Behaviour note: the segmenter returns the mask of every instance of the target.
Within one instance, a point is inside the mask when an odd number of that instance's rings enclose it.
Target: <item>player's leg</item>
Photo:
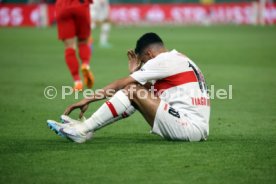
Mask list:
[[[83,130],[84,132],[93,131],[97,130],[118,120],[128,117],[133,114],[136,110],[129,99],[127,95],[121,90],[120,90],[111,98],[107,101],[94,113],[93,113],[91,117],[85,121],[83,125],[84,125]]]
[[[130,109],[131,110],[129,114],[127,115],[130,115],[136,110],[132,107],[131,102],[126,94],[121,90],[120,90],[109,100],[102,105],[95,113],[83,123],[74,124],[74,125],[69,127],[63,128],[60,129],[61,134],[75,142],[79,143],[83,143],[87,140],[86,135],[90,132],[94,132],[99,129],[112,123],[115,121],[123,118],[125,113]]]
[[[82,89],[82,85],[81,80],[79,74],[79,67],[78,60],[76,56],[76,43],[75,39],[76,31],[75,25],[73,20],[71,12],[64,10],[62,10],[57,12],[57,23],[58,33],[59,39],[63,41],[64,45],[64,54],[66,63],[69,69],[75,84],[75,88],[76,90],[80,90]]]
[[[76,142],[82,143],[86,141],[86,134],[91,131],[92,132],[99,129],[104,126],[108,125],[116,120],[115,118],[121,115],[127,111],[133,104],[143,115],[151,127],[153,127],[154,119],[160,102],[159,98],[154,96],[145,88],[139,85],[134,84],[126,87],[127,93],[124,93],[124,89],[119,91],[109,100],[105,103],[88,119],[83,123],[79,124],[75,124],[74,126],[62,129],[61,130],[62,134],[66,135],[69,138]]]
[[[152,95],[147,89],[139,85],[133,84],[128,86],[123,90],[118,91],[112,98],[105,103],[84,123],[86,127],[86,131],[93,131],[98,129],[109,124],[114,121],[116,117],[124,115],[130,109],[130,112],[134,112],[134,108],[130,108],[133,106],[140,111],[151,127],[153,127],[153,124],[156,112],[160,102],[160,99],[157,97]],[[118,120],[121,118],[117,119]]]
[[[89,6],[80,6],[77,11],[76,14],[77,15],[75,21],[77,29],[78,44],[79,56],[82,62],[82,67],[81,67],[84,78],[84,81],[88,88],[92,88],[94,84],[94,77],[90,69],[91,50],[90,46],[89,45],[89,39],[91,32],[90,25],[90,21]]]
[[[110,7],[109,2],[108,0],[104,2],[100,12],[101,18],[101,25],[100,42],[100,46],[106,48],[112,47],[111,46],[108,42],[109,35],[111,27],[111,25],[109,19]]]
[[[94,84],[94,76],[91,70],[90,69],[90,63],[91,53],[91,49],[89,45],[89,38],[85,38],[87,39],[78,39],[78,44],[79,56],[82,62],[82,64],[81,68],[84,79],[84,82],[88,88],[92,88]]]
[[[82,64],[89,65],[90,63],[91,54],[91,50],[89,46],[89,37],[87,38],[78,38],[78,46],[79,56],[82,62]]]
[[[138,84],[132,84],[127,86],[126,85],[125,91],[129,92],[128,93],[128,97],[131,102],[135,107],[140,112],[151,127],[153,127],[154,121],[158,107],[160,103],[160,98],[156,96],[146,88],[145,87]]]
[[[110,31],[111,27],[111,25],[109,21],[108,20],[104,20],[101,24],[100,37],[100,46],[104,48],[108,48],[111,47],[110,43],[108,41]]]
[[[97,116],[100,114],[102,114],[107,112],[111,109],[107,109],[105,105],[108,103],[110,104],[111,103],[110,101],[103,104],[88,120],[88,121],[91,120],[91,123],[97,122],[98,123],[92,131],[96,131],[102,128],[119,120],[124,119],[129,117],[136,112],[136,108],[134,106],[130,105],[123,113],[115,115],[115,117],[112,113],[112,116],[107,116],[107,118],[105,119],[97,119]],[[107,107],[109,108],[108,105]],[[92,117],[93,115],[93,119]]]
[[[70,71],[74,81],[74,89],[78,91],[81,91],[83,88],[82,82],[79,73],[79,65],[78,60],[76,54],[76,43],[75,38],[70,38],[72,39],[67,39],[63,40],[63,41],[65,48],[65,59],[68,67]]]
[[[57,134],[63,137],[68,137],[64,132],[62,129],[67,129],[76,126],[82,126],[78,129],[83,129],[82,124],[85,120],[85,118],[78,120],[73,119],[68,116],[64,115],[62,115],[61,118],[62,123],[57,122],[53,120],[47,120],[47,124],[49,128],[55,132]],[[133,106],[130,105],[126,110],[126,111],[121,114],[118,114],[118,116],[114,116],[110,118],[103,123],[93,129],[93,131],[87,131],[81,135],[77,136],[76,136],[73,138],[72,139],[76,142],[82,143],[92,138],[93,132],[100,129],[101,128],[114,122],[128,117],[132,115],[136,110]],[[103,106],[97,112],[98,114],[105,110]]]

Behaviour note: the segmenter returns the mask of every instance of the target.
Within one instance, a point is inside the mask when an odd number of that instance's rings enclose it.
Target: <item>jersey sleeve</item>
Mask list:
[[[148,82],[152,81],[153,80],[158,80],[166,77],[170,75],[170,73],[168,70],[169,67],[165,66],[168,64],[166,62],[162,62],[163,59],[153,59],[149,61],[141,68],[141,69],[131,74],[130,76],[136,80],[138,82],[143,85]]]

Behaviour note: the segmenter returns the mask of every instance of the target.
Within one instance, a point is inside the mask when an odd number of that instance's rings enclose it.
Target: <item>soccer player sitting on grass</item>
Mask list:
[[[128,51],[129,67],[130,75],[124,78],[117,80],[103,88],[103,89],[92,96],[72,105],[67,108],[62,116],[64,124],[49,120],[47,121],[50,128],[60,135],[78,143],[82,143],[88,140],[95,131],[118,120],[129,116],[137,110],[140,112],[151,127],[153,133],[157,134],[166,139],[174,140],[195,141],[206,140],[209,133],[209,127],[210,105],[204,78],[198,67],[189,58],[175,50],[169,51],[165,48],[164,44],[160,37],[154,33],[146,33],[138,39],[135,50]],[[82,117],[84,112],[87,110],[89,103],[107,98],[112,97],[107,101],[89,118],[83,122],[71,119],[68,115],[74,110],[79,108],[81,110],[80,117]],[[109,91],[117,92],[112,96]],[[154,87],[149,90],[150,85]]]

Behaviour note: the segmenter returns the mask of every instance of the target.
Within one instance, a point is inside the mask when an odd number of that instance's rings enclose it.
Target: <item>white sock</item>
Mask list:
[[[108,101],[101,106],[91,117],[84,122],[84,126],[86,127],[87,131],[94,131],[99,129],[115,121],[126,117],[134,113],[136,109],[132,106],[130,101],[126,95],[120,90]]]
[[[100,44],[103,45],[108,43],[108,37],[110,29],[111,28],[110,23],[103,23],[101,26],[100,40]]]
[[[100,126],[94,129],[93,131],[96,131],[102,128],[107,125],[111,124],[116,121],[126,118],[132,115],[136,110],[131,104],[126,110],[127,111],[125,111],[121,114],[116,117],[113,118],[107,121],[102,125],[104,126]]]

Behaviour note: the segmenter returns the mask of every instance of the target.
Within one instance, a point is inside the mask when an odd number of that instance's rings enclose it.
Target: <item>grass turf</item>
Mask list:
[[[0,156],[0,183],[159,183],[202,183],[206,184],[225,183],[276,183],[276,102],[275,98],[276,90],[275,78],[276,56],[275,52],[276,44],[275,27],[220,26],[216,27],[164,27],[142,28],[114,28],[111,35],[112,49],[107,50],[99,49],[95,43],[92,65],[96,78],[96,88],[102,87],[115,79],[128,75],[127,68],[126,50],[134,46],[136,40],[143,32],[154,31],[161,35],[169,48],[174,48],[186,54],[198,64],[205,75],[209,85],[215,85],[215,89],[226,88],[233,84],[233,100],[212,100],[212,108],[210,124],[210,136],[208,141],[196,143],[173,142],[163,140],[157,136],[149,134],[150,129],[138,113],[128,119],[116,123],[99,131],[95,136],[94,140],[81,145],[72,143],[55,135],[46,126],[46,119],[58,119],[66,106],[76,101],[72,95],[62,101],[60,92],[62,85],[71,85],[71,79],[63,59],[63,51],[62,44],[57,41],[55,28],[42,29],[22,28],[0,28],[0,127],[0,143],[1,147]],[[59,92],[57,98],[53,100],[46,99],[43,94],[44,88],[50,85],[56,87]],[[88,115],[92,113],[102,102],[91,104]],[[95,39],[99,33],[95,31]],[[77,115],[76,111],[73,116]]]

